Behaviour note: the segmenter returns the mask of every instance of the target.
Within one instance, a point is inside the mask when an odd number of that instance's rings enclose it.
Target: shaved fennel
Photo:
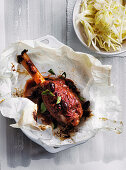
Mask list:
[[[114,51],[120,50],[123,42],[126,38],[126,6],[123,6],[120,1],[114,0],[83,0],[83,3],[82,1],[81,6],[80,13],[77,18],[77,23],[79,22],[81,23],[83,27],[88,40],[87,43],[88,46],[92,45],[98,52],[100,49],[101,48],[107,51],[113,50]]]

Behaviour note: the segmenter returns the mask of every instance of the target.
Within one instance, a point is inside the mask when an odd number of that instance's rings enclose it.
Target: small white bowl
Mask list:
[[[81,42],[85,47],[89,49],[93,52],[97,53],[98,54],[110,56],[111,55],[115,55],[120,54],[126,52],[126,41],[124,42],[123,43],[120,51],[113,52],[113,51],[108,52],[104,50],[100,49],[100,51],[98,51],[95,49],[94,48],[92,45],[89,47],[87,45],[87,38],[85,34],[83,26],[80,24],[82,23],[76,24],[76,20],[78,15],[80,12],[80,5],[82,1],[83,0],[77,0],[75,4],[75,6],[73,12],[73,24],[75,32],[77,36]]]

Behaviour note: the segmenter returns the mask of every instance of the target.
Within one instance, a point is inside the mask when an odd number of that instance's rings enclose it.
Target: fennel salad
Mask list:
[[[87,43],[88,46],[92,46],[91,45],[98,51],[100,51],[100,48],[105,50],[106,51],[111,51],[109,50],[118,51],[122,48],[121,47],[123,42],[126,38],[126,6],[123,5],[120,1],[114,0],[83,0],[81,4],[80,12],[78,16],[77,17],[77,23],[81,23],[83,27],[85,33],[88,40]]]

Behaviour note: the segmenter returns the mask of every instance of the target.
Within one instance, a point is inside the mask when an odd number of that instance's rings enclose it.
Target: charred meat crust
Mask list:
[[[22,55],[18,55],[17,58],[18,63],[21,64],[21,62],[25,59],[23,59]]]
[[[25,49],[21,52],[21,55],[18,55],[17,58],[18,63],[21,64],[21,63],[24,59],[23,60],[23,55],[29,51]]]
[[[28,50],[23,50],[21,53],[21,55],[17,56],[18,61],[22,64],[33,78],[37,85],[39,85],[44,89],[41,91],[48,91],[49,93],[42,94],[42,99],[46,108],[55,119],[59,122],[63,123],[67,125],[71,125],[76,126],[78,125],[83,114],[83,111],[82,104],[78,96],[79,93],[76,87],[73,82],[69,79],[63,78],[56,78],[52,80],[46,80],[46,82],[44,78],[32,62],[28,55],[26,54]]]
[[[25,52],[26,53],[29,51],[25,49],[21,52],[22,57],[23,56]]]
[[[29,72],[34,75],[36,72],[37,74],[37,69],[36,68],[30,59],[27,61],[24,62],[27,64],[27,65],[29,69]],[[24,59],[23,55],[27,53],[29,51],[25,49],[21,52],[21,55],[18,55],[17,58],[18,63],[21,64],[21,63]]]

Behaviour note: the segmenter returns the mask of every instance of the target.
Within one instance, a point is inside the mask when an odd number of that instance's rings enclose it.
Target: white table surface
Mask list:
[[[113,84],[115,85],[117,92],[122,104],[122,110],[124,126],[124,132],[119,135],[112,133],[100,133],[86,143],[64,151],[55,154],[51,154],[46,151],[41,147],[31,141],[18,129],[14,129],[9,126],[14,121],[12,120],[6,119],[0,115],[0,170],[8,170],[12,169],[19,170],[64,170],[107,170],[126,170],[126,129],[125,125],[126,121],[126,90],[125,86],[126,82],[126,56],[121,56],[105,57],[99,56],[98,59],[104,64],[110,64],[113,66],[111,75]],[[76,0],[0,0],[0,37],[1,41],[0,46],[0,52],[11,43],[15,42],[16,40],[27,39],[33,39],[41,37],[50,34],[56,37],[60,41],[68,45],[77,51],[88,52],[80,43],[75,34],[72,24],[72,11]]]

